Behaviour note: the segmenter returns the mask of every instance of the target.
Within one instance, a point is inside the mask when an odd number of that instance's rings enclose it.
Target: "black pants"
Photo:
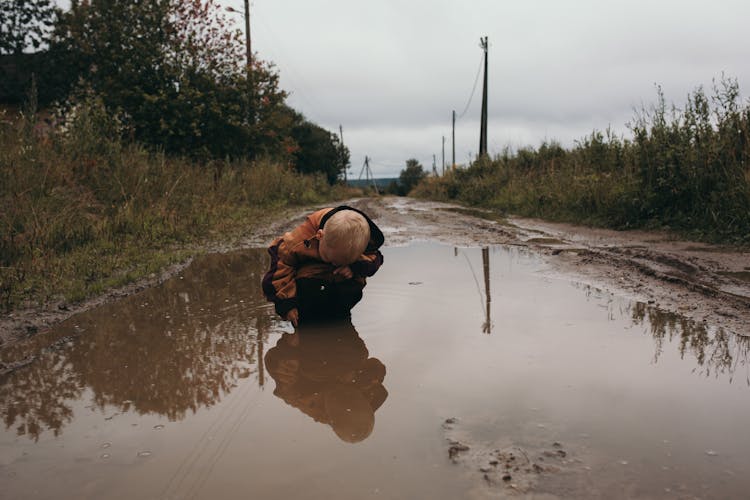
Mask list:
[[[363,285],[351,279],[340,282],[332,282],[317,278],[298,278],[296,282],[298,307],[300,323],[308,323],[325,320],[350,318],[352,308],[361,300]]]

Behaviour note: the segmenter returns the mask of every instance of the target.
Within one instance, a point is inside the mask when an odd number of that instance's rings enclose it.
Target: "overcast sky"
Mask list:
[[[344,139],[352,154],[352,172],[358,177],[366,154],[370,157],[376,177],[396,176],[408,158],[414,157],[430,170],[434,153],[440,170],[442,137],[446,137],[446,162],[450,162],[451,111],[462,113],[469,99],[481,59],[480,36],[489,36],[489,107],[488,150],[493,155],[506,146],[538,145],[545,139],[555,139],[567,146],[593,130],[611,128],[624,135],[635,108],[655,102],[657,82],[663,87],[667,100],[681,105],[687,93],[702,84],[706,88],[723,73],[738,79],[743,94],[750,82],[750,0],[688,1],[648,0],[607,1],[521,0],[254,0],[251,4],[251,28],[254,52],[278,66],[282,87],[291,93],[288,102],[310,119],[334,132],[343,124]],[[481,95],[481,76],[471,105],[456,127],[456,161],[463,164],[477,152]],[[242,0],[223,0],[241,10]]]

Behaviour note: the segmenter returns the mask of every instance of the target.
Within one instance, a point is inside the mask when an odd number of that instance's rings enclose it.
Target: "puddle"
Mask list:
[[[298,331],[277,320],[261,296],[260,279],[268,258],[262,249],[208,256],[163,285],[71,318],[59,327],[0,352],[0,483],[0,498],[336,498],[457,498],[531,494],[571,498],[740,498],[746,495],[745,471],[750,467],[750,437],[745,428],[750,416],[749,339],[590,288],[551,277],[540,258],[523,247],[460,248],[424,243],[384,250],[385,264],[369,284],[350,321],[315,331]]]
[[[721,291],[735,295],[744,298],[750,298],[750,278],[750,271],[742,271],[730,272],[720,272],[718,273],[726,278],[730,278],[730,281],[722,283],[719,287]]]
[[[750,269],[749,271],[727,272],[719,272],[720,275],[727,277],[733,278],[743,282],[750,283]]]

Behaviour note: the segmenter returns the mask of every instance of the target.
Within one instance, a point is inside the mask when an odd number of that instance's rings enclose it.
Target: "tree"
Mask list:
[[[108,109],[127,118],[136,140],[162,148],[169,153],[222,157],[254,157],[280,151],[290,129],[280,130],[273,120],[279,116],[286,94],[278,88],[278,77],[271,66],[254,58],[253,79],[248,79],[243,38],[239,30],[234,30],[216,0],[153,0],[145,3],[128,0],[90,0],[85,2],[74,2],[57,27],[51,48],[60,69],[71,68],[66,81],[85,85],[101,96]]]
[[[45,43],[55,20],[56,9],[52,0],[3,0],[3,4],[0,10],[0,54],[20,54],[28,49],[33,49],[34,52],[39,50]]]
[[[400,171],[399,180],[400,195],[407,195],[421,180],[427,176],[427,172],[423,168],[421,164],[415,159],[410,159],[406,161],[406,168]]]
[[[319,172],[325,174],[328,183],[333,185],[348,166],[350,157],[348,148],[341,144],[338,136],[311,122],[298,115],[300,121],[292,128],[291,135],[296,143],[297,147],[293,155],[295,167],[300,173],[312,173]]]
[[[36,75],[36,84],[46,90],[45,84],[39,76],[40,70],[44,69],[46,65],[42,54],[36,53],[46,44],[58,11],[51,0],[3,0],[0,9],[0,100],[8,103],[19,104],[26,98],[32,86],[33,75]]]

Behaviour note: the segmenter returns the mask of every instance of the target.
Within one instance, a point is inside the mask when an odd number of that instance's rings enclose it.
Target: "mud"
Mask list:
[[[0,498],[383,498],[743,498],[747,491],[743,471],[750,467],[750,436],[744,431],[750,414],[750,337],[747,307],[746,253],[666,239],[665,235],[592,231],[524,219],[505,220],[481,211],[398,198],[352,201],[373,215],[386,235],[385,266],[371,279],[350,320],[313,331],[294,330],[262,300],[259,278],[267,264],[264,249],[231,250],[235,247],[259,246],[300,221],[303,213],[228,245],[158,278],[159,283],[122,294],[4,346],[0,354]]]

